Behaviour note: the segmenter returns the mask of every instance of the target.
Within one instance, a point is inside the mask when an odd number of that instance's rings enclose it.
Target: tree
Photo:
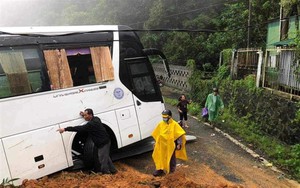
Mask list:
[[[57,1],[41,0],[30,0],[27,7],[29,7],[40,2],[37,10],[33,10],[29,13],[24,14],[29,16],[24,16],[16,23],[26,25],[58,25],[113,24],[128,25],[135,29],[175,29],[198,30],[204,29],[217,31],[215,32],[147,32],[139,33],[145,47],[154,47],[163,50],[167,56],[173,63],[178,64],[185,65],[187,59],[194,59],[198,67],[202,67],[202,64],[209,63],[216,66],[218,64],[219,54],[223,49],[232,48],[245,48],[247,45],[248,16],[251,15],[251,36],[250,41],[251,47],[261,47],[265,46],[268,19],[279,18],[280,0],[251,0],[252,12],[248,11],[248,1],[232,0],[191,0],[187,1],[177,0],[97,0],[90,1],[74,0]],[[291,1],[295,7],[299,7],[299,0],[282,0],[281,3],[285,6],[290,6]],[[20,10],[21,15],[24,11]]]
[[[289,23],[289,19],[290,17],[295,15],[295,26],[296,30],[299,31],[299,23],[300,5],[300,1],[298,0],[281,0],[281,6],[282,10],[281,11],[282,17],[280,18],[281,22],[281,32],[280,39],[283,40],[288,38]],[[297,34],[298,36],[299,32]]]

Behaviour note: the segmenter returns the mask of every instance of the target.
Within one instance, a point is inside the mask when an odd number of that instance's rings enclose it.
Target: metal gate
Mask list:
[[[263,72],[263,87],[264,87],[281,91],[295,95],[300,95],[300,77],[299,73],[295,73],[296,66],[299,66],[299,61],[295,64],[295,49],[267,49],[266,54]]]

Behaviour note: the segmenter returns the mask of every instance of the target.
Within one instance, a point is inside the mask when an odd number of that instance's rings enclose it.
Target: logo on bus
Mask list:
[[[114,90],[114,94],[115,98],[120,99],[122,99],[124,95],[124,93],[122,89],[120,88],[115,88]]]
[[[74,95],[87,92],[95,91],[97,90],[106,88],[106,86],[101,86],[99,87],[84,89],[85,88],[81,89],[76,90],[78,91],[73,91],[65,93],[53,95],[53,98],[62,97],[68,96],[70,95]]]

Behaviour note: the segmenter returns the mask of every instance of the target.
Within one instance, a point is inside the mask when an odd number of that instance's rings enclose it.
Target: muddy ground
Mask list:
[[[140,155],[119,160],[114,162],[118,169],[118,173],[114,175],[100,175],[83,171],[77,171],[73,172],[65,171],[61,172],[36,180],[29,180],[24,182],[22,187],[31,188],[42,187],[81,188],[88,187],[113,188],[120,187],[125,188],[160,187],[171,188],[175,187],[204,188],[228,188],[233,187],[256,188],[295,188],[300,187],[298,183],[287,178],[288,176],[280,172],[276,172],[263,165],[260,160],[254,158],[239,147],[234,144],[225,137],[214,130],[195,119],[189,116],[189,126],[186,130],[188,134],[196,136],[196,141],[187,144],[188,161],[179,161],[175,173],[166,175],[162,177],[153,177],[154,165],[151,156],[151,152],[147,152]],[[172,110],[174,119],[179,119],[175,107],[168,105],[166,107]],[[163,94],[167,96],[175,96],[168,88],[163,88]]]
[[[175,173],[167,175],[163,177],[154,177],[150,174],[146,174],[137,170],[136,169],[121,162],[117,162],[116,166],[119,170],[118,174],[112,175],[103,175],[91,174],[84,172],[61,172],[56,174],[49,177],[45,177],[37,181],[35,180],[31,180],[24,182],[23,186],[28,188],[31,187],[58,187],[75,188],[97,187],[114,188],[118,187],[127,188],[160,187],[188,187],[192,188],[201,187],[244,187],[241,185],[230,182],[226,180],[222,177],[218,175],[212,170],[207,167],[203,166],[197,166],[198,169],[191,170],[190,165],[183,165],[177,168],[177,170]]]
[[[118,173],[114,175],[100,175],[83,171],[69,172],[65,171],[57,173],[39,180],[34,180],[24,181],[23,187],[30,188],[45,187],[54,188],[58,187],[65,188],[84,188],[88,187],[113,188],[119,187],[126,188],[152,188],[156,187],[175,188],[189,187],[190,188],[236,188],[240,187],[259,188],[275,188],[277,187],[288,188],[298,187],[294,182],[290,182],[284,178],[278,178],[279,174],[275,173],[264,167],[260,166],[255,166],[245,158],[232,159],[233,156],[224,156],[222,153],[216,152],[217,158],[206,158],[207,156],[199,158],[200,153],[191,154],[189,161],[178,161],[178,165],[175,173],[169,174],[162,177],[154,177],[150,174],[154,171],[154,165],[151,159],[151,151],[137,156],[117,161],[115,164],[118,169]],[[219,161],[221,157],[225,157],[225,160]],[[198,144],[196,143],[190,143],[188,147],[192,144]],[[203,160],[207,160],[207,162],[203,162]]]

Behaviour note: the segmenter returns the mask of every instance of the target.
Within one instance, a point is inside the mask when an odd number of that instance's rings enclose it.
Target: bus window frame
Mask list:
[[[36,45],[24,45],[20,46],[16,45],[17,46],[8,46],[0,47],[0,52],[3,51],[14,51],[14,50],[18,51],[27,50],[25,49],[32,50],[36,50],[40,64],[39,67],[41,68],[38,70],[27,70],[27,74],[29,77],[29,73],[34,71],[35,72],[40,72],[40,78],[41,84],[39,88],[41,88],[38,90],[32,90],[31,93],[29,93],[14,95],[10,94],[9,96],[1,97],[0,100],[2,99],[15,97],[20,96],[29,95],[47,91],[51,90],[50,89],[50,83],[48,82],[49,78],[47,72],[45,63],[43,55],[41,52],[41,50],[40,46]],[[3,75],[4,75],[7,77],[5,74],[4,69],[3,71]],[[30,84],[32,84],[31,81]]]
[[[147,56],[142,56],[144,57],[136,57],[124,58],[124,62],[126,65],[128,76],[130,81],[131,89],[132,93],[143,102],[157,101],[161,101],[161,97],[157,97],[161,95],[160,89],[157,84],[156,82],[156,78],[151,66],[150,62]],[[148,76],[151,78],[151,82],[154,90],[154,93],[141,95],[138,92],[137,94],[136,88],[134,84],[134,78],[141,77],[146,77],[144,76]],[[140,64],[138,63],[142,63],[146,66],[147,70],[147,73],[136,74],[134,76],[131,71],[130,64]]]
[[[41,53],[42,53],[45,66],[45,67],[48,72],[48,69],[46,65],[44,54],[43,52],[46,50],[58,50],[65,49],[63,50],[72,49],[88,48],[97,47],[108,47],[110,51],[110,55],[112,60],[112,66],[113,64],[113,50],[114,46],[113,45],[113,41],[106,41],[102,42],[96,41],[98,42],[88,43],[68,43],[50,44],[45,44],[41,45]],[[106,82],[108,81],[105,81],[101,82],[91,83],[80,85],[74,86],[74,82],[72,87],[67,87],[69,88],[80,87],[93,84]],[[58,89],[54,89],[56,90],[67,89],[65,88],[60,88]],[[49,79],[49,75],[47,73],[48,77]],[[70,69],[70,64],[69,67]]]

